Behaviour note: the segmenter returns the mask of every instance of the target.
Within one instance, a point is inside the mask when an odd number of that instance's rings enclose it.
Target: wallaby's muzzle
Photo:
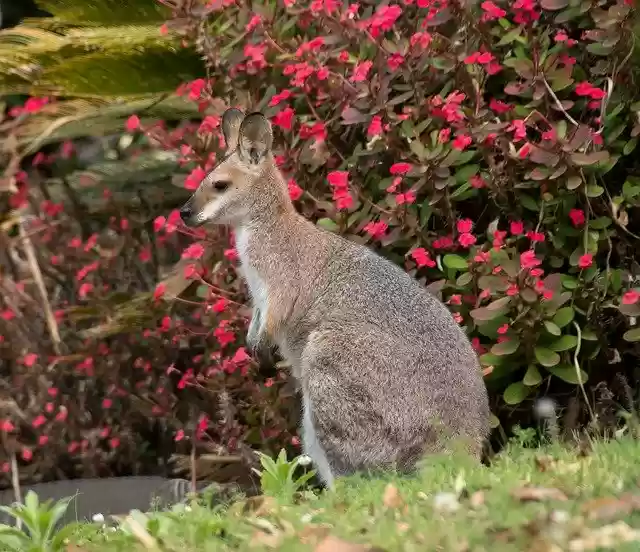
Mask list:
[[[185,225],[189,227],[193,227],[198,225],[196,219],[195,221],[192,205],[192,198],[190,198],[183,206],[180,210],[180,214],[181,218]]]

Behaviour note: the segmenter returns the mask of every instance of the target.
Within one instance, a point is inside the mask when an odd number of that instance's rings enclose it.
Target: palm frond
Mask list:
[[[150,22],[156,21],[163,22],[171,16],[168,9],[155,0],[37,0],[38,7],[49,12],[56,18],[63,21],[86,25],[110,25],[123,23]]]
[[[181,48],[175,37],[161,35],[155,25],[127,25],[96,28],[70,28],[63,34],[49,30],[22,26],[0,32],[0,94],[15,93],[25,93],[42,95],[97,96],[131,96],[173,91],[181,82],[202,76],[203,68],[199,56],[191,49]]]
[[[56,102],[46,106],[38,113],[31,115],[15,128],[14,133],[19,150],[25,155],[32,154],[45,145],[69,139],[93,136],[97,137],[123,130],[127,117],[136,113],[140,114],[144,125],[156,119],[171,121],[203,118],[204,113],[199,112],[196,104],[178,96],[172,95],[165,98],[159,97],[129,100],[110,101],[103,99],[74,99]],[[0,153],[9,146],[0,140]],[[0,124],[0,134],[4,130]]]
[[[176,48],[158,47],[157,45],[125,53],[108,51],[73,57],[58,64],[45,67],[40,78],[34,83],[34,87],[41,92],[70,96],[96,96],[118,97],[165,93],[174,91],[182,82],[195,79],[203,74],[203,66],[198,56],[193,51]]]

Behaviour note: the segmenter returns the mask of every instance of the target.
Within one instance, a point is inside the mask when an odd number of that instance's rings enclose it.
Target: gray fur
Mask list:
[[[332,485],[334,478],[358,471],[394,469],[408,473],[425,454],[450,450],[451,439],[463,440],[469,452],[479,457],[489,430],[489,410],[487,394],[477,357],[468,339],[445,306],[402,269],[367,248],[320,229],[297,213],[288,197],[286,185],[269,151],[258,166],[232,154],[228,159],[241,176],[228,194],[236,204],[243,204],[234,215],[224,210],[224,220],[230,220],[238,236],[240,256],[254,302],[254,315],[249,332],[252,345],[269,339],[289,362],[302,390],[304,408],[302,425],[304,446],[326,485]],[[185,222],[200,221],[192,205]],[[229,169],[222,167],[219,172],[229,175]],[[209,223],[222,222],[215,217]],[[230,201],[223,197],[214,201]]]

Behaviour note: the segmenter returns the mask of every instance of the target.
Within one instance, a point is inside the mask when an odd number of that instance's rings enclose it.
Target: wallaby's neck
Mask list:
[[[238,241],[237,248],[243,263],[249,262],[250,258],[262,254],[277,255],[277,249],[279,245],[285,246],[295,229],[296,223],[300,220],[300,216],[296,211],[289,197],[287,187],[281,175],[276,171],[270,171],[265,177],[259,192],[254,195],[254,201],[243,218],[234,225],[234,232]],[[251,241],[251,248],[247,247]]]

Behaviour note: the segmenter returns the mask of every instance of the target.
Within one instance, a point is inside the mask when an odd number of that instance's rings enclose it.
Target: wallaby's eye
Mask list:
[[[222,181],[215,181],[213,185],[216,191],[223,192],[229,188],[232,182],[228,181],[220,180]]]

